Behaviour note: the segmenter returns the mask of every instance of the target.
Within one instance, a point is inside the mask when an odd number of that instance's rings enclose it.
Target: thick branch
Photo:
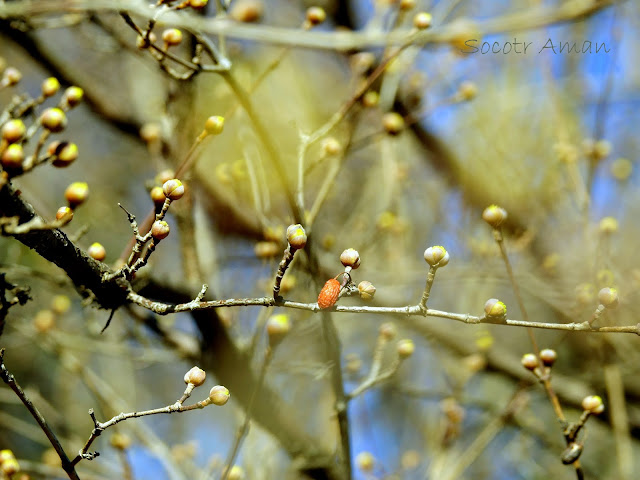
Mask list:
[[[168,12],[157,21],[158,25],[170,25],[209,34],[222,35],[232,38],[282,45],[329,50],[346,50],[404,44],[409,32],[400,30],[389,33],[371,30],[343,32],[301,31],[297,28],[286,28],[238,23],[228,19],[206,18]],[[476,22],[478,34],[484,36],[518,30],[531,30],[554,24],[570,22],[583,18],[618,2],[614,0],[568,0],[557,6],[537,6]],[[0,4],[0,18],[57,14],[70,11],[81,12],[109,11],[114,12],[124,10],[131,14],[149,18],[153,17],[156,10],[142,3],[135,3],[123,0],[53,0],[46,2],[33,2],[24,0]],[[421,32],[415,39],[415,44],[420,45],[431,43],[447,43],[457,35],[458,26],[454,22]]]
[[[121,279],[117,279],[107,282],[103,282],[102,275],[110,271],[107,266],[91,258],[83,251],[74,245],[61,230],[40,230],[12,236],[23,244],[35,250],[39,255],[63,269],[83,296],[93,298],[102,308],[113,309],[126,303],[127,290],[131,288],[129,283]],[[8,182],[0,190],[0,217],[19,217],[19,224],[31,221],[36,215],[32,206],[22,198],[18,191]]]

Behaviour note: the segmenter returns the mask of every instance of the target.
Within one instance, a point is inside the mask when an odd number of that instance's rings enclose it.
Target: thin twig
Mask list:
[[[502,414],[498,417],[489,422],[462,454],[456,456],[457,460],[449,474],[444,476],[447,480],[454,480],[460,477],[465,470],[472,464],[504,427],[511,417],[523,406],[526,401],[526,394],[519,390],[512,398]]]
[[[287,300],[278,303],[271,297],[244,298],[207,301],[193,301],[181,304],[169,304],[150,300],[130,290],[127,296],[128,301],[143,307],[160,315],[189,311],[205,310],[217,308],[254,306],[271,307],[278,306],[310,311],[314,313],[322,312],[317,303],[304,303]],[[386,315],[395,314],[403,316],[416,316],[445,318],[468,324],[496,324],[485,318],[466,314],[441,311],[433,309],[422,310],[420,304],[395,307],[343,306],[337,305],[331,308],[331,312],[344,313],[364,313]],[[632,333],[640,336],[640,324],[626,326],[592,327],[588,322],[563,324],[539,322],[529,322],[512,319],[507,319],[499,325],[525,327],[554,330],[602,333]]]
[[[220,480],[226,480],[238,454],[243,441],[248,433],[251,420],[252,411],[259,392],[262,388],[268,367],[273,357],[273,348],[268,346],[264,357],[258,378],[246,409],[243,423],[236,433],[234,443],[229,453],[225,462]]]
[[[528,323],[529,319],[518,284],[515,278],[512,267],[507,254],[501,230],[499,227],[493,229],[494,236],[495,240],[499,247],[501,256],[504,262],[508,275],[511,284],[523,318]],[[535,353],[539,358],[540,354],[540,351],[531,328],[527,330],[527,331]]]
[[[236,22],[226,18],[208,18],[184,15],[174,12],[167,12],[162,19],[162,24],[215,35],[224,35],[231,38],[298,47],[328,50],[347,50],[405,44],[407,32],[400,30],[389,33],[376,31],[329,32],[315,31],[302,32],[297,28],[285,28],[262,25],[253,25]],[[531,30],[555,24],[570,22],[593,14],[600,10],[620,2],[619,0],[568,0],[559,5],[538,5],[484,20],[475,22],[479,38],[506,32]],[[52,0],[45,2],[34,2],[23,0],[0,4],[0,18],[33,17],[58,13],[72,9],[77,12],[87,12],[106,11],[119,12],[125,10],[130,14],[152,19],[157,10],[144,3],[133,3],[127,0]],[[445,25],[422,31],[414,39],[414,44],[421,45],[449,42],[456,35],[458,27],[453,21]]]
[[[374,353],[371,367],[368,375],[353,391],[346,395],[346,399],[350,400],[363,393],[367,390],[392,377],[397,371],[401,364],[404,357],[400,357],[396,352],[396,356],[387,369],[381,372],[384,351],[390,340],[390,337],[381,331],[378,336]]]
[[[80,452],[71,462],[74,466],[83,459],[91,460],[100,454],[96,453],[89,453],[88,450],[97,437],[101,435],[104,430],[121,422],[133,418],[137,418],[149,415],[179,413],[204,408],[211,403],[208,397],[204,400],[185,407],[180,400],[170,405],[163,407],[150,410],[125,413],[123,412],[113,417],[106,422],[102,423],[98,421],[92,408],[88,411],[94,423],[94,428],[89,438]]]
[[[75,470],[74,465],[69,459],[67,455],[55,434],[37,408],[33,404],[26,395],[11,373],[6,368],[4,362],[4,354],[5,350],[3,347],[0,351],[0,377],[16,394],[36,421],[49,440],[49,441],[61,460],[61,466],[71,480],[81,480]]]

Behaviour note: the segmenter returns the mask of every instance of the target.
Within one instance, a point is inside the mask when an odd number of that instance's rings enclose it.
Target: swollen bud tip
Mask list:
[[[297,224],[288,226],[286,234],[287,240],[290,246],[295,249],[301,249],[305,247],[307,240],[307,236],[305,231],[303,227],[299,224]]]

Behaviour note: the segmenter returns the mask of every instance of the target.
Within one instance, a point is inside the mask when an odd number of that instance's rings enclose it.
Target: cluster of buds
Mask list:
[[[180,404],[189,397],[194,389],[204,384],[206,377],[206,372],[195,365],[184,376],[184,382],[188,385],[181,400],[179,402]],[[228,401],[230,397],[229,391],[225,386],[217,385],[212,387],[207,398],[199,403],[203,406],[206,406],[212,403],[215,405],[220,406],[225,405]]]
[[[549,379],[550,370],[557,359],[557,354],[555,350],[551,349],[544,349],[539,352],[539,356],[532,353],[524,354],[521,360],[522,365],[533,373],[536,377],[541,378]]]
[[[586,422],[591,415],[600,415],[604,410],[604,405],[600,396],[594,395],[589,395],[583,399],[582,404],[583,412],[578,422],[574,424],[570,424],[566,430],[567,434],[567,446],[561,454],[561,460],[563,464],[570,465],[577,461],[583,452],[584,444],[584,440],[581,442],[576,441],[578,433],[584,426]]]
[[[166,238],[170,232],[170,226],[164,219],[165,216],[172,201],[180,200],[185,193],[185,186],[178,178],[169,178],[162,185],[162,195],[164,199],[154,222],[149,233],[155,244]],[[159,191],[155,186],[151,191],[151,196],[157,206],[160,204]]]
[[[164,192],[164,188],[163,187],[166,182],[175,178],[175,172],[170,169],[166,169],[159,172],[156,176],[149,191],[150,197],[156,208],[157,214],[161,210],[167,198]]]
[[[107,274],[103,277],[105,281],[121,276],[128,279],[132,278],[136,271],[143,267],[147,263],[150,256],[155,250],[158,243],[169,235],[170,231],[170,226],[164,219],[169,208],[172,202],[181,198],[185,193],[185,186],[178,178],[170,178],[163,183],[162,188],[162,193],[164,200],[160,211],[156,213],[154,221],[149,231],[143,235],[140,234],[137,223],[134,216],[121,207],[126,212],[134,234],[136,242],[126,263],[119,268],[116,272]]]
[[[356,288],[351,279],[351,272],[359,267],[361,262],[359,252],[352,248],[343,251],[340,256],[340,261],[344,267],[344,271],[335,277],[327,281],[319,293],[317,302],[320,309],[326,309],[334,306],[341,294],[345,293],[349,294],[357,292],[362,300],[369,301],[373,299],[376,291],[375,285],[368,281],[361,281]],[[337,279],[342,275],[343,277],[342,283]]]
[[[60,83],[55,77],[49,77],[42,82],[40,95],[35,98],[24,96],[19,103],[5,113],[9,117],[1,120],[0,129],[0,165],[10,178],[26,173],[37,166],[46,163],[50,163],[54,166],[60,168],[69,167],[78,157],[78,148],[76,144],[66,141],[57,141],[50,143],[42,154],[40,154],[46,140],[50,135],[64,131],[68,122],[66,112],[80,103],[84,93],[80,87],[70,87],[65,90],[56,106],[44,109],[36,118],[28,128],[23,121],[28,115],[37,111],[38,107],[48,99],[54,97],[60,90]],[[1,85],[9,86],[14,85],[20,80],[19,71],[8,67],[5,71]],[[27,144],[41,127],[42,131],[39,141],[33,151],[29,154],[24,150]]]
[[[41,334],[46,333],[55,327],[56,321],[59,318],[71,308],[71,301],[67,295],[56,295],[52,299],[50,307],[45,309],[39,310],[33,317],[32,323],[36,331]]]
[[[203,63],[203,53],[207,51],[213,62],[206,66],[223,70],[229,69],[229,61],[213,46],[207,42],[202,41],[196,34],[190,38],[198,42],[193,55],[181,57],[170,51],[182,45],[190,32],[174,27],[165,28],[158,36],[153,30],[157,23],[155,20],[149,23],[147,28],[137,25],[132,18],[127,17],[127,23],[137,34],[135,45],[140,50],[147,50],[160,65],[162,69],[172,77],[181,80],[187,80],[200,71]],[[207,6],[209,0],[159,0],[151,4],[151,8],[158,8],[162,12],[189,9],[200,11]],[[167,59],[185,68],[181,71],[177,70],[167,64]],[[161,39],[161,45],[156,44],[159,35]],[[184,48],[182,53],[187,54]]]
[[[563,427],[565,438],[567,445],[566,449],[562,452],[561,457],[563,464],[568,465],[572,464],[577,461],[583,450],[583,443],[578,443],[577,438],[579,433],[591,415],[600,415],[604,410],[604,405],[601,397],[594,395],[589,395],[583,399],[582,404],[583,412],[578,422],[574,423],[568,423]],[[551,349],[545,349],[540,351],[538,356],[532,353],[524,354],[521,360],[522,365],[536,376],[544,385],[549,381],[551,368],[557,360],[557,353]]]

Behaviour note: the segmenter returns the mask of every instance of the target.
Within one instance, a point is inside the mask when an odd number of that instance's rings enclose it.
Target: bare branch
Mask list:
[[[81,480],[75,470],[74,465],[69,459],[58,439],[53,431],[47,423],[45,419],[39,411],[26,395],[11,373],[6,368],[4,362],[4,354],[5,350],[3,347],[0,351],[0,377],[16,394],[36,421],[49,440],[52,446],[60,458],[63,469],[71,480]]]

